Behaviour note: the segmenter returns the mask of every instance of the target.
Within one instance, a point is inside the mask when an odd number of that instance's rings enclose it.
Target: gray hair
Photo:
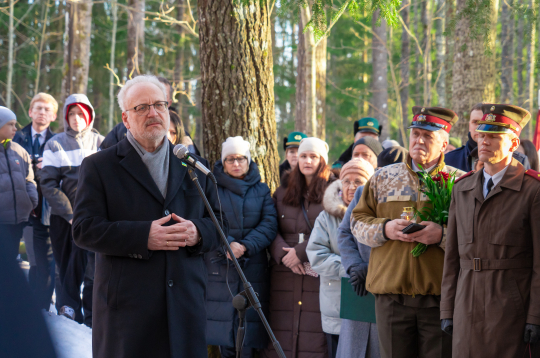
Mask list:
[[[157,86],[163,93],[166,99],[167,97],[167,90],[164,84],[158,80],[157,76],[151,75],[140,75],[127,81],[123,87],[122,87],[117,96],[119,106],[123,112],[125,109],[125,100],[128,92],[130,88],[139,83],[151,83]]]

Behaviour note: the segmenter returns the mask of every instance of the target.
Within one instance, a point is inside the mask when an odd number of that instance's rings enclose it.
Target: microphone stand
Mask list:
[[[209,202],[208,201],[199,183],[197,175],[192,168],[190,163],[185,164],[189,164],[188,171],[192,181],[195,183],[200,196],[203,201],[225,247],[242,282],[245,290],[233,298],[233,306],[239,311],[239,323],[236,346],[237,358],[240,358],[244,339],[245,329],[244,325],[245,319],[245,312],[251,305],[258,314],[272,342],[274,348],[279,357],[286,358],[280,344],[277,340],[262,310],[262,307],[257,294],[245,276],[226,238]]]

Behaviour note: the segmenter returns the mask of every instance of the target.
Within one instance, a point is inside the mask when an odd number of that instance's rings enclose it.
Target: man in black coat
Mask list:
[[[82,163],[73,220],[73,237],[77,245],[96,252],[96,268],[94,286],[93,319],[93,355],[100,358],[143,357],[206,357],[206,310],[205,306],[207,274],[202,254],[216,249],[219,244],[218,234],[186,168],[173,153],[173,147],[166,136],[170,122],[164,86],[153,76],[139,76],[127,82],[118,95],[123,120],[128,130],[127,137],[115,146],[87,157]],[[217,195],[211,181],[198,172],[203,189],[216,212]],[[205,160],[200,159],[205,166],[209,165]]]

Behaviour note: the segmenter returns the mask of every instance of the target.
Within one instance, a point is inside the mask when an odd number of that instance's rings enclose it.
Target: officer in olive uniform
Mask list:
[[[307,135],[301,132],[292,132],[286,137],[284,137],[283,147],[284,147],[286,159],[285,158],[284,162],[279,166],[280,178],[284,172],[291,169],[293,167],[298,163],[298,157],[297,153],[300,142],[303,138],[307,138]]]
[[[364,117],[354,122],[354,140],[350,147],[344,152],[341,155],[337,161],[333,163],[332,168],[340,168],[346,163],[352,159],[352,155],[354,144],[358,140],[363,137],[369,136],[379,140],[379,137],[382,130],[382,125],[380,125],[377,119],[370,117]]]
[[[540,357],[540,351],[537,343],[540,333],[540,173],[526,169],[511,155],[520,145],[519,134],[531,117],[528,111],[512,105],[484,104],[482,108],[484,114],[478,129],[478,158],[484,162],[484,169],[477,172],[471,172],[460,178],[453,188],[453,196],[449,217],[442,287],[441,309],[442,329],[453,336],[453,358],[484,358],[503,357],[507,358]]]

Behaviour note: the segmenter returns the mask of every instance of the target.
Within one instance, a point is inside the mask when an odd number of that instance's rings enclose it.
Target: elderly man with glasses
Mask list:
[[[173,145],[166,139],[170,121],[165,87],[155,76],[139,76],[127,82],[118,95],[123,121],[127,129],[127,140],[122,140],[115,146],[101,151],[84,160],[80,173],[80,182],[73,220],[73,236],[78,246],[97,252],[94,290],[93,357],[200,357],[207,355],[205,334],[206,316],[205,302],[207,278],[202,254],[218,247],[219,241],[217,232],[184,165],[173,153]],[[217,203],[216,191],[212,183],[199,172],[200,182],[210,203]],[[204,159],[199,159],[203,165],[209,166]]]

